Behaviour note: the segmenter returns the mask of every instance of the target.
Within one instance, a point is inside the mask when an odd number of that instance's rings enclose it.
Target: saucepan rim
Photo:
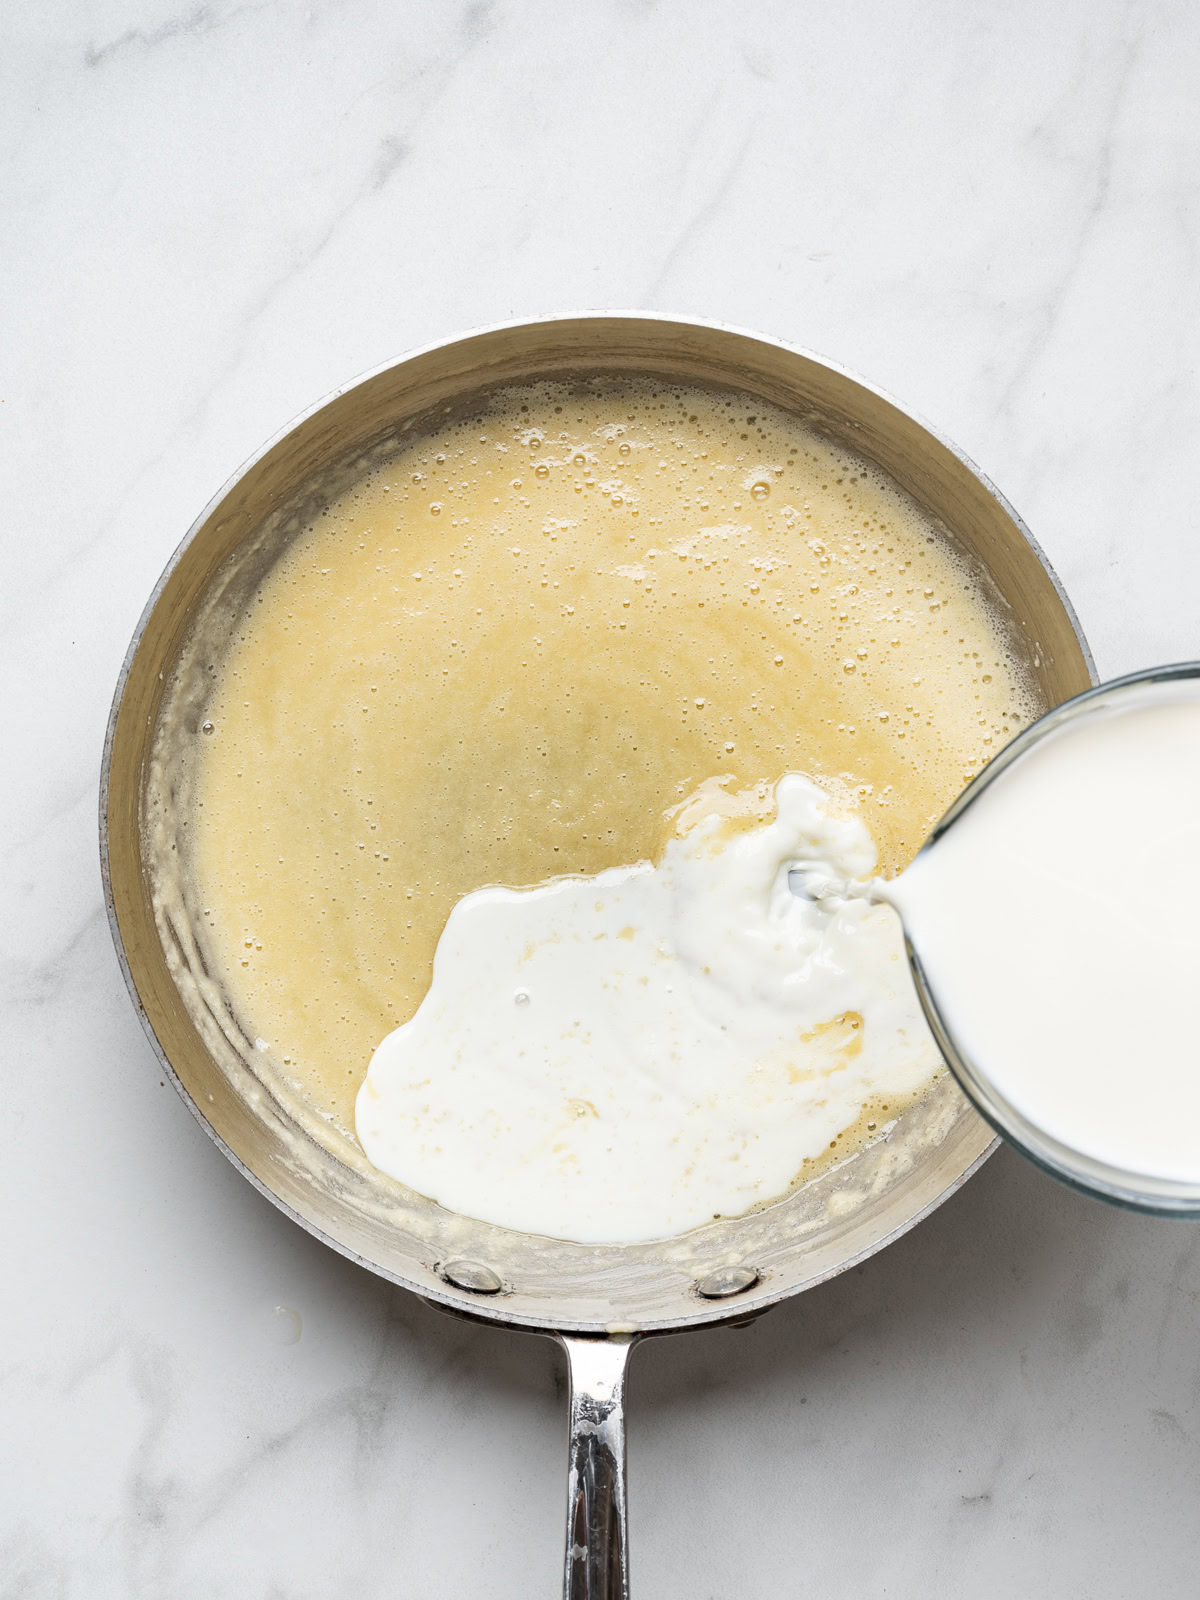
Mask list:
[[[792,343],[720,321],[648,311],[601,310],[518,318],[490,324],[427,343],[347,381],[302,411],[242,463],[204,507],[170,556],[142,611],[118,675],[104,740],[99,797],[100,859],[107,917],[125,984],[162,1069],[206,1133],[238,1171],[275,1206],[319,1240],[357,1264],[441,1306],[493,1324],[552,1334],[576,1331],[603,1335],[604,1327],[588,1319],[530,1317],[506,1308],[503,1297],[492,1299],[455,1288],[451,1283],[417,1283],[362,1255],[330,1234],[268,1186],[223,1139],[178,1075],[158,1037],[140,993],[118,920],[110,844],[110,788],[119,717],[129,678],[151,618],[184,555],[221,506],[262,459],[316,415],[358,387],[419,358],[494,335],[561,324],[634,322],[671,328],[714,332],[795,356],[841,378],[894,409],[958,462],[998,507],[1024,541],[1056,594],[1091,682],[1096,683],[1095,665],[1075,612],[1059,580],[1025,523],[987,476],[952,441],[882,389],[835,362]],[[639,1332],[681,1331],[738,1320],[756,1314],[865,1260],[910,1230],[958,1190],[995,1150],[1001,1141],[994,1139],[929,1200],[880,1237],[803,1282],[774,1288],[764,1280],[752,1295],[734,1295],[730,1300],[696,1301],[693,1314],[648,1321]]]

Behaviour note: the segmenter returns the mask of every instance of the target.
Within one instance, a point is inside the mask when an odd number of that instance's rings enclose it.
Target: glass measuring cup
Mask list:
[[[988,1122],[1008,1141],[1039,1166],[1076,1189],[1136,1210],[1175,1216],[1200,1215],[1200,1179],[1193,1181],[1130,1169],[1072,1145],[1061,1124],[1057,1136],[1021,1109],[984,1069],[949,1023],[954,998],[938,992],[917,939],[906,925],[905,943],[919,998],[939,1048],[962,1088]],[[1044,742],[1093,720],[1127,711],[1189,701],[1200,705],[1200,662],[1186,662],[1121,677],[1082,694],[1052,710],[1010,742],[967,787],[936,826],[916,860],[936,850],[940,841],[994,788],[998,798],[1006,776]],[[894,892],[903,921],[903,873],[893,890],[881,882],[871,886],[870,898],[891,901]],[[1136,1096],[1138,1063],[1131,1062],[1131,1094]],[[1200,937],[1196,949],[1196,986],[1200,989]],[[1005,996],[1001,1004],[1020,1004],[1020,996]],[[1147,822],[1153,827],[1153,799],[1150,795]],[[1200,1074],[1200,1032],[1199,1028],[1195,1063]],[[1200,803],[1197,807],[1197,845],[1200,849]],[[1106,870],[1117,870],[1118,850],[1114,847],[1114,860]],[[1179,1007],[1187,1005],[1190,995],[1179,994]],[[1200,1146],[1200,1126],[1196,1126],[1196,1141]]]

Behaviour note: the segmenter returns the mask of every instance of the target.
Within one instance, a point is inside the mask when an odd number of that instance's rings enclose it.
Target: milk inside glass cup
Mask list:
[[[1079,1189],[1137,1209],[1173,1215],[1200,1215],[1200,720],[1200,664],[1192,661],[1119,678],[1059,706],[1017,737],[960,796],[909,868],[895,880],[871,888],[899,910],[918,991],[939,1046],[966,1093],[998,1131],[1042,1167]]]

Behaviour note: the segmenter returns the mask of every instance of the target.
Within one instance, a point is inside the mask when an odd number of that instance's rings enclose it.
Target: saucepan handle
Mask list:
[[[565,1600],[629,1600],[625,1476],[624,1389],[626,1366],[637,1335],[597,1338],[559,1335],[568,1360],[570,1392],[570,1423],[567,1527],[564,1590]]]

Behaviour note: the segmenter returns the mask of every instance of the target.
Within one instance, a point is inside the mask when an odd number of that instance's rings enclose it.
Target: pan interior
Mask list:
[[[828,1276],[903,1229],[956,1185],[989,1148],[990,1134],[947,1077],[904,1115],[890,1136],[760,1212],[716,1222],[674,1240],[633,1246],[589,1246],[526,1236],[454,1215],[379,1174],[335,1128],[315,1117],[268,1067],[205,958],[181,843],[189,801],[187,767],[179,752],[194,737],[232,629],[273,565],[318,511],[412,434],[480,403],[480,376],[441,375],[442,392],[433,405],[418,370],[405,384],[370,382],[332,400],[250,468],[199,526],[167,578],[133,659],[111,743],[109,845],[116,921],[137,990],[161,1046],[203,1118],[260,1185],[313,1230],[374,1269],[431,1297],[507,1320],[560,1328],[663,1327],[710,1320],[722,1310],[696,1297],[696,1282],[720,1267],[749,1265],[760,1279],[735,1302],[740,1314]],[[1052,582],[1006,512],[952,452],[895,412],[900,458],[921,440],[927,459],[926,491],[943,477],[955,493],[919,494],[920,476],[901,483],[948,530],[1011,625],[1014,641],[1047,703],[1087,683],[1087,666]],[[869,429],[834,401],[858,400],[877,428],[895,409],[825,368],[787,352],[783,366],[810,386],[789,398],[805,417],[862,454]],[[746,358],[765,346],[728,334],[736,349],[710,351],[707,371],[662,362],[662,324],[649,323],[641,361],[616,368],[729,385],[729,358],[737,354],[738,387],[748,388]],[[122,739],[131,750],[141,732],[137,819],[140,897],[120,895],[122,830],[114,826],[113,799],[122,799]],[[484,1300],[450,1288],[437,1269],[462,1259],[490,1267],[504,1282],[503,1294]],[[525,359],[520,372],[502,371],[490,381],[591,370],[574,360]],[[984,515],[984,525],[957,526],[941,513],[956,510],[955,496]],[[1013,579],[985,554],[997,539],[1015,554]],[[1044,615],[1023,627],[1022,586],[1036,590]],[[824,379],[840,392],[815,409],[811,385]],[[779,403],[779,377],[749,390]],[[152,714],[131,726],[139,688]],[[170,666],[154,688],[152,652]],[[1058,628],[1057,651],[1046,645],[1045,621]]]

